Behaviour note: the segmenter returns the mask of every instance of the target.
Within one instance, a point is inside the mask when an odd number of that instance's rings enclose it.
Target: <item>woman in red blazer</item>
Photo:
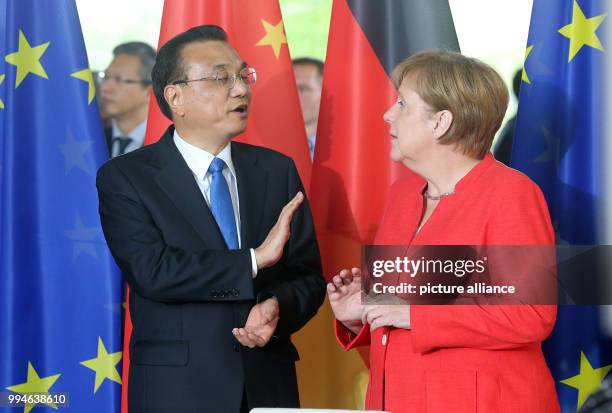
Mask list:
[[[554,245],[554,237],[546,202],[539,188],[526,176],[496,161],[489,152],[495,132],[501,124],[509,98],[504,82],[492,68],[474,59],[447,52],[425,52],[410,57],[395,69],[393,77],[399,98],[383,117],[390,126],[392,160],[401,162],[416,175],[394,183],[376,241],[380,245]],[[541,343],[550,333],[556,317],[555,305],[481,305],[428,306],[422,305],[361,305],[360,270],[342,270],[328,285],[329,298],[336,317],[336,337],[346,350],[363,345],[370,345],[370,380],[366,400],[366,408],[398,413],[497,412],[519,413],[559,412],[554,383],[541,351]]]

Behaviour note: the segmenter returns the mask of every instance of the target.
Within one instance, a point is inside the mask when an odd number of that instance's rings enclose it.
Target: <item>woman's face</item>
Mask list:
[[[398,90],[398,99],[388,110],[382,118],[390,125],[391,145],[390,157],[394,161],[398,162],[422,159],[433,146],[436,140],[433,133],[435,122],[432,109],[424,102],[416,92],[414,86],[414,81],[410,75],[403,80]]]

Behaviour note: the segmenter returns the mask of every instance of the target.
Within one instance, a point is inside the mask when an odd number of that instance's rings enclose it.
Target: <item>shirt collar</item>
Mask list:
[[[179,136],[179,134],[175,129],[173,138],[175,145],[185,160],[188,166],[198,179],[205,179],[210,164],[215,157],[216,156],[208,152],[189,143]],[[224,161],[234,178],[236,178],[235,168],[232,161],[231,150],[231,142],[230,141],[216,157],[221,159]]]
[[[454,192],[457,193],[469,187],[481,177],[496,161],[493,156],[490,152],[485,155],[485,157],[481,160],[462,178],[455,184]],[[427,182],[424,178],[419,191],[419,196],[423,194],[427,186]]]
[[[131,145],[143,146],[145,137],[147,123],[146,119],[127,134],[123,134],[120,130],[115,120],[111,120],[112,134],[112,138],[121,137],[128,137],[132,139]]]

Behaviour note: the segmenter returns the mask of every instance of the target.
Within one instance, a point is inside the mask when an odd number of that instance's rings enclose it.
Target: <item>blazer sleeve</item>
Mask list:
[[[451,308],[442,308],[416,305],[411,307],[411,326],[414,351],[422,353],[441,348],[459,348],[464,347],[497,350],[516,348],[543,341],[550,333],[556,320],[556,305],[526,305],[456,305]],[[526,180],[508,191],[508,197],[500,200],[489,207],[493,212],[486,236],[486,245],[554,245],[554,234],[545,200],[539,188],[532,182]]]
[[[295,213],[291,222],[291,233],[283,254],[283,275],[281,279],[267,286],[261,294],[265,297],[271,295],[275,296],[278,300],[280,309],[279,320],[276,331],[280,335],[288,335],[297,331],[307,323],[316,313],[322,304],[325,297],[325,282],[322,272],[321,262],[309,203],[306,198]],[[288,194],[290,199],[300,191],[305,192],[293,161],[289,159],[288,178]]]
[[[366,346],[370,344],[370,326],[366,323],[357,334],[354,333],[346,327],[339,321],[336,319],[334,322],[334,330],[336,338],[341,347],[346,351],[348,351],[354,348],[362,346]]]
[[[233,301],[254,299],[250,251],[246,249],[238,250],[187,250],[168,245],[164,240],[163,234],[127,176],[114,161],[109,161],[98,171],[97,184],[99,199],[99,211],[103,230],[108,246],[130,287],[138,294],[148,299],[161,302]]]

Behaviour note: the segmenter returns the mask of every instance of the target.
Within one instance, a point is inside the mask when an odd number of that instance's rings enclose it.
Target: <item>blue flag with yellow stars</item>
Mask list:
[[[10,411],[39,411],[67,406],[65,410],[79,412],[117,412],[120,406],[121,314],[121,278],[105,244],[99,221],[95,173],[108,156],[96,101],[92,73],[89,68],[78,16],[74,0],[0,0],[0,172],[0,410],[20,403],[21,407]]]
[[[612,190],[612,142],[610,106],[612,72],[610,68],[612,43],[610,33],[609,1],[603,0],[534,0],[521,86],[511,165],[524,172],[537,182],[546,196],[557,235],[557,243],[563,245],[612,245],[612,205],[610,201]],[[575,412],[600,385],[612,368],[612,348],[602,331],[602,308],[595,306],[560,305],[556,326],[551,336],[543,346],[553,376],[563,412]],[[579,282],[586,274],[573,273],[572,277]]]

